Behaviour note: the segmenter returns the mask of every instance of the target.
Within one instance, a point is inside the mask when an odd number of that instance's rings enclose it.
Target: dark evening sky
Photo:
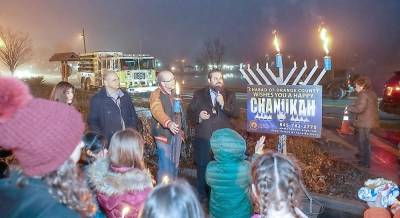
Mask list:
[[[16,30],[31,33],[35,54],[34,58],[46,61],[53,52],[72,51],[81,52],[83,47],[79,34],[84,26],[87,34],[88,51],[111,50],[138,53],[140,48],[142,52],[154,55],[166,63],[183,57],[193,62],[198,54],[204,40],[219,37],[226,45],[226,60],[231,63],[248,62],[254,63],[258,58],[274,54],[271,31],[276,28],[281,35],[283,53],[289,55],[300,61],[306,58],[321,58],[323,54],[317,32],[318,24],[324,23],[333,38],[332,53],[336,67],[345,68],[354,67],[361,71],[389,70],[396,68],[400,62],[400,0],[339,0],[333,1],[311,0],[265,0],[261,1],[205,0],[143,0],[137,1],[129,0],[0,0],[0,25]]]

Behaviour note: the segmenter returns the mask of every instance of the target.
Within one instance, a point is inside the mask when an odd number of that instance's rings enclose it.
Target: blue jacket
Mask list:
[[[75,217],[79,218],[80,216],[77,212],[58,202],[55,198],[51,196],[48,190],[49,188],[45,182],[40,179],[31,178],[26,176],[27,184],[21,188],[17,186],[17,181],[21,174],[13,170],[8,178],[0,179],[0,217],[6,217],[13,218],[22,217],[20,218],[29,217],[51,218],[58,217],[66,218]]]
[[[206,182],[211,188],[211,194],[209,204],[210,217],[221,218],[225,217],[246,218],[250,218],[253,212],[250,194],[250,182],[251,167],[249,162],[245,160],[246,143],[242,136],[233,130],[232,129],[224,128],[215,131],[210,140],[211,148],[213,152],[215,160],[210,162],[207,166],[206,173]]]
[[[123,91],[124,95],[120,98],[120,110],[116,103],[109,96],[108,98],[106,90],[103,86],[103,88],[91,98],[89,115],[88,116],[88,125],[91,130],[107,137],[108,141],[109,142],[113,134],[118,131],[122,130],[120,118],[121,114],[125,124],[125,128],[131,128],[138,129],[138,117],[134,106],[132,102],[128,93]]]

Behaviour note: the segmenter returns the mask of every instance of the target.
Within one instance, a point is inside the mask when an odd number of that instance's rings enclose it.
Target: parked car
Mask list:
[[[383,96],[382,101],[381,101],[379,106],[380,110],[384,111],[384,112],[396,114],[400,114],[400,71],[396,71],[392,77],[388,80],[385,82]]]
[[[324,93],[324,97],[332,99],[338,100],[351,96],[355,94],[355,90],[353,84],[354,81],[359,75],[352,72],[348,70],[334,70],[336,71],[329,72],[329,73],[322,81],[323,89]]]

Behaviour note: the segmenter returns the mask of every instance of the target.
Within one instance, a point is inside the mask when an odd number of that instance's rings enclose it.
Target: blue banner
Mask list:
[[[318,138],[321,136],[322,120],[322,87],[317,85],[308,85],[304,86],[300,85],[247,85],[247,129],[249,132],[272,133],[277,134]]]

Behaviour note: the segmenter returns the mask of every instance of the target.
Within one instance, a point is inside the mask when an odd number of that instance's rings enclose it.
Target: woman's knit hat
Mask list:
[[[82,120],[81,114],[72,107],[65,104],[32,97],[27,86],[23,82],[13,78],[4,77],[0,77],[0,146],[13,152],[21,167],[25,174],[29,176],[41,176],[55,170],[65,162],[79,143],[84,129],[84,124]]]

